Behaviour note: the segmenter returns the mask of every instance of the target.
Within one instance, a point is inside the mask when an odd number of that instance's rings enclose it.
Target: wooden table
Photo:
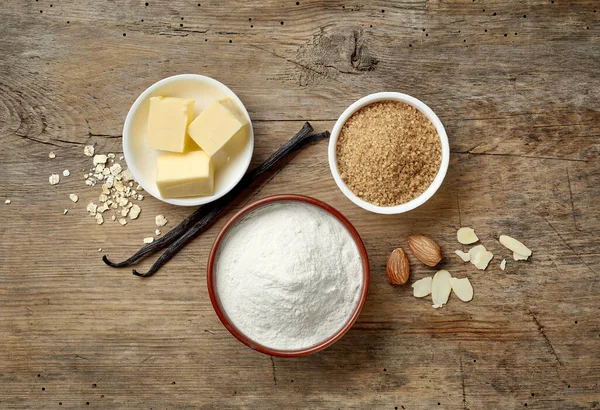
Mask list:
[[[600,163],[600,4],[596,1],[349,1],[201,1],[141,0],[130,1],[8,0],[0,9],[0,193],[11,205],[0,204],[0,408],[7,408],[253,408],[491,409],[496,408],[581,409],[600,408]],[[230,209],[229,215],[249,201],[279,192],[311,195],[336,207],[354,223],[366,243],[372,269],[369,299],[357,323],[341,341],[321,353],[298,359],[273,358],[254,352],[233,338],[216,317],[206,292],[205,267],[209,247],[228,216],[190,244],[153,278],[143,281],[126,270],[110,269],[99,260],[104,252],[117,259],[131,255],[154,230],[154,215],[165,214],[172,228],[191,211],[145,197],[140,218],[124,226],[109,220],[99,227],[85,211],[86,203],[98,199],[99,187],[86,187],[82,175],[91,160],[82,154],[84,144],[95,144],[97,152],[120,155],[123,120],[134,99],[150,84],[177,73],[201,73],[225,82],[242,98],[252,118],[256,137],[253,164],[260,163],[308,120],[319,130],[330,129],[341,112],[359,97],[381,90],[403,91],[424,101],[441,117],[449,135],[452,153],[448,175],[439,192],[425,205],[405,215],[378,216],[357,208],[341,194],[330,175],[325,141],[303,151],[261,188],[254,187]],[[444,309],[432,310],[430,301],[413,298],[410,286],[392,287],[385,277],[386,256],[414,233],[428,234],[440,243],[446,256],[442,266],[458,277],[469,277],[475,289],[474,300],[465,304],[453,296]],[[455,256],[457,227],[473,226],[484,244],[497,256],[483,273]],[[529,262],[510,261],[504,273],[498,263],[510,254],[493,238],[501,233],[519,238],[534,251]],[[412,281],[434,273],[411,257]],[[71,174],[50,187],[48,177],[67,168]],[[68,201],[70,192],[80,196],[78,204]]]

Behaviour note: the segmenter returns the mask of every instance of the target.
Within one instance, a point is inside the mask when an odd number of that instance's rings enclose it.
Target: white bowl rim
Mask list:
[[[179,74],[167,77],[156,82],[148,87],[135,101],[128,112],[124,123],[122,140],[123,152],[127,165],[133,177],[140,186],[158,200],[174,205],[185,206],[196,206],[206,204],[215,201],[228,193],[236,186],[246,173],[252,159],[254,147],[254,134],[251,119],[244,104],[234,92],[224,84],[213,78],[199,74]],[[155,196],[151,192],[155,190],[148,190],[138,177],[142,174],[132,161],[128,161],[128,155],[131,159],[132,154],[128,147],[127,141],[129,141],[129,131],[134,114],[147,97],[156,89],[166,84],[183,80],[199,80],[223,89],[231,94],[230,98],[232,98],[245,115],[249,122],[249,146],[250,154],[243,163],[243,170],[236,178],[232,179],[231,183],[217,195],[182,198],[164,198],[160,196]]]
[[[444,126],[436,114],[424,103],[416,98],[406,94],[397,92],[377,92],[361,98],[349,106],[341,115],[336,122],[331,133],[328,149],[328,157],[331,173],[337,185],[346,197],[358,206],[368,211],[380,214],[400,214],[416,208],[424,203],[434,195],[441,185],[446,175],[449,163],[450,151],[448,138]],[[442,158],[439,170],[430,186],[419,196],[408,202],[394,206],[377,206],[360,198],[350,190],[341,178],[337,163],[336,147],[341,129],[350,116],[363,107],[378,101],[398,101],[408,103],[423,113],[434,125],[440,139],[442,148]]]

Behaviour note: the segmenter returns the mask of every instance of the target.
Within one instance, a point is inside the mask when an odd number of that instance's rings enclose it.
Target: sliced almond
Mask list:
[[[503,259],[500,264],[500,268],[503,272],[506,268],[506,259]]]
[[[95,216],[98,226],[99,225],[103,224],[104,221],[103,217],[101,213],[97,213]]]
[[[494,255],[490,252],[482,245],[477,245],[469,251],[471,263],[477,267],[478,269],[485,270],[492,259]]]
[[[471,284],[468,278],[464,278],[460,279],[456,278],[450,278],[450,282],[451,288],[458,298],[464,302],[469,302],[473,297],[473,289]]]
[[[457,230],[457,239],[459,243],[467,245],[467,244],[471,244],[477,242],[479,239],[475,233],[474,229],[469,227],[463,227]]]
[[[519,241],[509,236],[505,235],[500,235],[499,240],[501,244],[516,254],[521,255],[526,259],[532,254],[532,251]],[[516,260],[522,260],[520,259],[515,259]]]
[[[149,244],[153,242],[154,240],[154,238],[152,237],[147,237],[143,239],[143,241],[145,244]]]
[[[49,155],[49,157],[50,159],[54,159],[56,156],[54,152],[50,152]]]
[[[469,262],[471,257],[469,252],[466,253],[460,250],[456,250],[455,253],[457,255],[465,262]]]
[[[516,261],[523,260],[527,260],[529,256],[527,256],[514,252],[513,255],[513,259]]]
[[[445,270],[439,270],[434,276],[432,282],[432,300],[434,308],[440,308],[447,303],[451,290],[450,280],[451,276],[449,272]]]
[[[54,185],[58,184],[60,180],[60,176],[57,174],[51,174],[50,178],[49,176],[49,181],[50,185]]]
[[[84,147],[84,154],[89,157],[92,157],[94,154],[94,146],[90,145],[88,145]]]
[[[79,199],[77,195],[75,194],[69,194],[69,197],[72,202],[76,203],[78,200]]]
[[[433,277],[426,277],[416,281],[412,284],[413,292],[413,296],[420,298],[427,296],[432,293],[432,285]]]

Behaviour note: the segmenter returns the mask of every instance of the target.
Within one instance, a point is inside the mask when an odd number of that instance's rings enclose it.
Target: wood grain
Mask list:
[[[408,0],[363,2],[262,0],[258,2],[158,0],[143,1],[9,0],[0,6],[0,193],[13,202],[0,208],[0,408],[156,408],[300,408],[477,409],[498,408],[587,409],[600,408],[600,206],[600,3],[593,1]],[[98,247],[115,258],[130,255],[154,229],[154,215],[166,214],[171,228],[191,211],[145,198],[140,219],[123,227],[108,222],[98,227],[84,209],[100,192],[84,186],[80,175],[89,163],[82,145],[95,143],[98,151],[120,153],[123,120],[134,99],[153,82],[177,73],[201,73],[221,80],[241,96],[253,119],[256,135],[255,163],[261,162],[308,119],[319,130],[329,129],[348,104],[368,93],[385,90],[402,91],[423,100],[442,118],[450,138],[452,155],[448,175],[439,192],[424,206],[401,216],[379,216],[360,210],[342,196],[329,174],[325,142],[306,149],[264,187],[253,189],[233,206],[229,214],[249,200],[277,193],[309,194],[336,207],[353,222],[366,243],[372,269],[369,299],[358,322],[342,340],[320,354],[298,359],[271,358],[251,351],[227,333],[212,310],[205,285],[205,259],[222,220],[187,247],[151,280],[139,280],[127,270],[112,270],[102,264]],[[453,297],[445,308],[434,311],[428,301],[412,298],[410,287],[391,287],[385,276],[386,256],[412,233],[428,234],[439,242],[447,257],[441,266],[459,277],[469,277],[475,289],[475,299],[466,305]],[[471,225],[496,257],[486,272],[477,272],[454,256],[456,227]],[[497,265],[509,253],[493,238],[502,232],[519,238],[535,252],[529,262],[509,262],[505,273]],[[433,272],[410,256],[413,273],[409,283]],[[70,168],[72,175],[51,188],[47,176]],[[82,198],[76,205],[67,200],[72,191]]]

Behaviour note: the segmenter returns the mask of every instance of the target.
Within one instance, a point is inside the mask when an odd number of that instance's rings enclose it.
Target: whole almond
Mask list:
[[[416,257],[423,263],[428,266],[433,267],[437,265],[441,261],[442,257],[441,249],[433,239],[422,235],[413,235],[408,238],[408,246]]]
[[[406,283],[409,277],[410,272],[410,268],[408,259],[406,253],[400,248],[396,248],[391,254],[388,259],[386,267],[386,273],[389,280],[391,284],[397,285],[401,285]]]

